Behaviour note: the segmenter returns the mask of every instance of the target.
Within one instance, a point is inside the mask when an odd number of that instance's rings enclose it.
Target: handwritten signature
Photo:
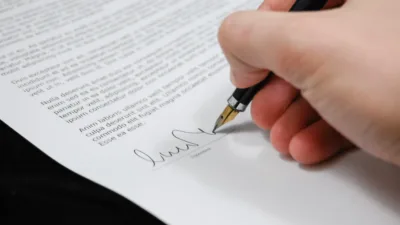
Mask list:
[[[171,158],[183,152],[186,152],[197,148],[200,147],[200,144],[195,142],[191,140],[190,139],[194,138],[200,135],[215,136],[216,136],[216,133],[209,133],[199,128],[197,132],[191,132],[179,130],[173,130],[171,133],[175,140],[177,140],[180,142],[179,145],[175,146],[170,150],[166,152],[158,152],[156,157],[153,157],[142,151],[138,149],[134,149],[134,154],[141,159],[150,163],[154,167],[161,163],[162,163],[166,162],[168,158]],[[180,136],[185,135],[187,135],[185,136],[190,138],[185,138],[185,139]]]

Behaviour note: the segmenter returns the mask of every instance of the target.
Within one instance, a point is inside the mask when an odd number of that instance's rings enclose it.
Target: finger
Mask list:
[[[218,37],[221,46],[231,67],[231,78],[234,85],[240,88],[246,88],[259,82],[267,76],[267,70],[271,70],[300,89],[308,82],[313,81],[313,76],[323,63],[331,51],[329,37],[328,33],[320,29],[332,17],[320,12],[287,13],[252,11],[250,12],[241,12],[235,13],[225,19],[220,28]]]
[[[349,141],[337,132],[329,125],[323,120],[319,120],[319,121],[311,125],[300,132],[293,137],[289,145],[289,151],[291,156],[297,161],[303,164],[315,164],[326,160],[333,156],[342,150],[348,149],[353,146]]]
[[[271,132],[271,140],[272,144],[280,153],[285,154],[289,154],[289,144],[292,138],[298,133],[299,133],[308,126],[313,123],[320,119],[318,114],[309,104],[304,98],[299,98],[293,102],[285,112],[278,120],[273,126]]]
[[[281,11],[288,11],[295,2],[295,0],[264,0],[264,1],[261,6],[261,9],[264,10]]]
[[[274,76],[271,80],[268,85],[259,91],[254,98],[251,107],[251,114],[254,121],[260,128],[265,129],[270,129],[274,124],[283,114],[296,97],[298,95],[298,91],[285,81],[278,77]]]

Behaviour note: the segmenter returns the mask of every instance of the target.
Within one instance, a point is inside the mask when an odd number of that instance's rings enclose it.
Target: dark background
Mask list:
[[[27,141],[1,121],[0,123],[0,225],[27,224],[75,225],[82,224],[89,225],[108,224],[112,225],[127,224],[162,224],[161,222],[142,209],[126,199],[115,193],[76,174],[57,163]]]

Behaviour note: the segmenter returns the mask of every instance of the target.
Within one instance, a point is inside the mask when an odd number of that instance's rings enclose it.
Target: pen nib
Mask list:
[[[216,130],[223,125],[231,121],[236,117],[239,112],[231,107],[229,106],[227,106],[220,116],[218,118],[215,124],[213,131],[214,134]]]

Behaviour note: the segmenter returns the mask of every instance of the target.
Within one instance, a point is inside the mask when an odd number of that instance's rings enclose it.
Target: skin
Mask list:
[[[237,12],[227,17],[221,25],[218,36],[221,47],[231,67],[231,80],[236,87],[244,88],[255,84],[265,78],[270,70],[275,73],[271,82],[255,96],[252,104],[251,113],[255,123],[261,128],[271,131],[271,142],[280,153],[290,156],[302,164],[315,164],[331,158],[340,152],[356,147],[387,162],[400,165],[400,77],[400,12],[400,0],[365,0],[329,1],[324,10],[316,12],[287,12],[295,0],[265,0],[258,10]]]

